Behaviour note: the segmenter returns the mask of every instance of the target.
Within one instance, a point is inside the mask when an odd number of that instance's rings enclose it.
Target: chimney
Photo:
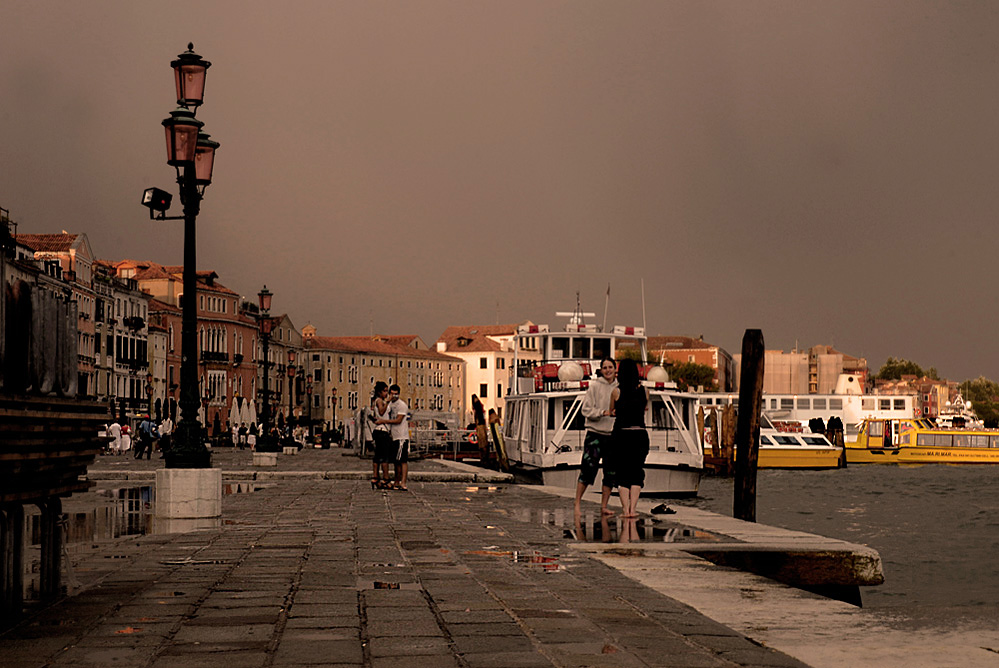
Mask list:
[[[447,345],[445,341],[440,341],[436,342],[437,352],[441,353],[445,353],[447,349]]]

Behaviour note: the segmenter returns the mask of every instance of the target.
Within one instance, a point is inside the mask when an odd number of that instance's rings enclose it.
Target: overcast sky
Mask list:
[[[199,117],[221,146],[199,221],[199,269],[217,270],[222,283],[252,299],[264,283],[275,293],[274,308],[326,335],[418,334],[430,343],[448,326],[521,321],[559,323],[553,312],[574,307],[576,290],[599,324],[611,284],[608,324],[642,324],[641,280],[649,334],[699,335],[737,354],[746,328],[760,328],[771,350],[827,343],[879,366],[888,355],[906,357],[957,381],[982,374],[999,380],[999,347],[995,342],[999,177],[999,5],[993,2],[844,2],[498,1],[134,2],[3,1],[0,52],[0,203],[25,232],[86,232],[98,257],[182,263],[182,224],[150,222],[139,202],[142,190],[155,185],[176,193],[160,123],[176,105],[170,62],[191,42],[212,64]]]

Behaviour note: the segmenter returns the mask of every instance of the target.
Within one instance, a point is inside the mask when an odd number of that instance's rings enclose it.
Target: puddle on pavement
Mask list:
[[[558,556],[546,555],[538,551],[501,550],[494,546],[488,546],[480,550],[470,550],[463,554],[468,555],[494,557],[507,560],[548,573],[556,573],[566,570],[565,559]]]
[[[359,590],[422,590],[420,583],[414,582],[396,582],[374,579],[366,579],[358,578],[356,588]]]
[[[78,495],[65,502],[64,511],[66,518],[66,544],[97,542],[129,536],[180,532],[202,528],[211,528],[212,524],[193,524],[154,518],[155,502],[155,485],[136,486],[94,490],[85,494]],[[41,535],[40,514],[31,506],[26,506],[26,534],[30,539],[29,546],[40,546]],[[249,482],[223,483],[223,495],[250,493],[270,485]]]
[[[584,512],[579,523],[575,522],[572,508],[532,508],[518,508],[511,512],[511,516],[523,522],[541,524],[562,530],[562,538],[587,542],[631,542],[662,543],[717,542],[723,540],[721,536],[675,523],[668,520],[645,516],[627,520],[619,515],[603,516],[597,511]]]

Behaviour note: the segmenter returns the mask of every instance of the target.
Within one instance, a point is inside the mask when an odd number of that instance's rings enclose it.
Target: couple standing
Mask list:
[[[372,431],[374,450],[372,488],[407,490],[409,444],[407,419],[408,406],[400,397],[400,388],[396,383],[389,387],[384,381],[378,381],[374,388],[370,418],[374,424]],[[391,461],[394,465],[395,473],[394,480],[389,480],[388,465]]]
[[[581,500],[586,488],[593,484],[602,460],[603,468],[601,511],[603,516],[614,514],[607,507],[612,488],[617,485],[624,518],[637,518],[637,505],[645,479],[644,464],[649,452],[649,437],[645,427],[645,415],[649,400],[648,391],[641,383],[636,361],[628,359],[622,360],[619,369],[612,358],[606,357],[601,360],[599,377],[590,384],[580,409],[585,419],[586,433],[574,505],[574,513],[577,520],[581,517]]]

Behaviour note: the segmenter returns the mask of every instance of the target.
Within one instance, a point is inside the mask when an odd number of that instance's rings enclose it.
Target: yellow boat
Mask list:
[[[864,419],[855,442],[846,442],[847,464],[864,463],[926,464],[933,463],[962,464],[999,464],[999,430],[974,428],[970,429],[938,427],[932,420],[921,418],[906,419]]]

